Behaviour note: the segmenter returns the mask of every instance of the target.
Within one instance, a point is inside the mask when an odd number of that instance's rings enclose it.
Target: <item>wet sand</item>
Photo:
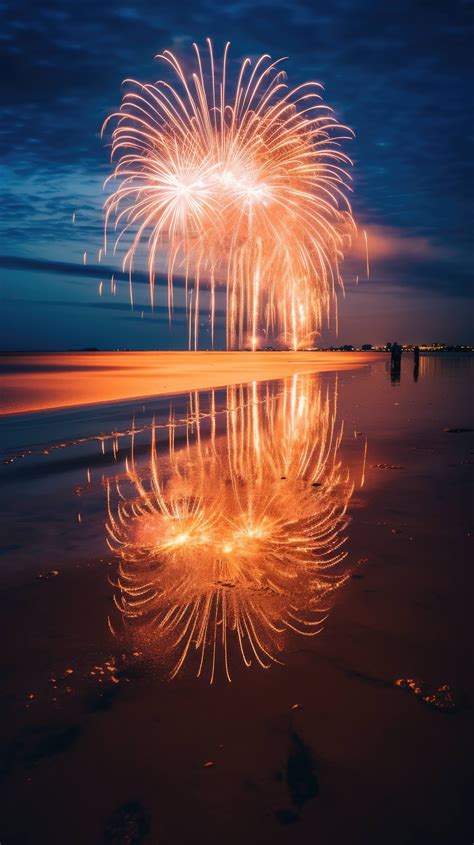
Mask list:
[[[307,353],[194,352],[107,352],[101,353],[57,353],[0,357],[0,374],[2,381],[0,414],[23,413],[106,402],[116,402],[134,398],[176,394],[186,391],[214,388],[237,383],[281,378],[295,374],[354,368],[374,361],[381,357],[381,353]]]
[[[236,665],[231,685],[221,675],[213,686],[186,674],[172,683],[164,680],[162,666],[113,639],[105,621],[112,610],[114,567],[104,541],[104,478],[121,471],[130,443],[125,433],[113,449],[114,440],[82,442],[45,453],[49,425],[63,425],[63,443],[80,417],[45,415],[43,430],[27,415],[10,449],[29,443],[32,452],[1,467],[2,514],[6,529],[0,597],[2,634],[2,804],[0,836],[1,843],[187,845],[191,843],[361,845],[462,845],[472,841],[473,676],[472,671],[472,493],[474,441],[470,388],[473,367],[457,362],[422,359],[416,383],[411,358],[404,356],[400,383],[391,381],[384,362],[337,375],[338,416],[346,422],[340,453],[357,486],[350,507],[348,551],[358,567],[340,594],[322,635],[297,642],[270,671]],[[419,677],[434,686],[448,683],[456,692],[459,708],[452,714],[437,712],[394,684],[399,677]],[[87,409],[87,430],[105,435],[121,427],[118,406],[105,412]],[[143,413],[147,418],[168,414],[167,403],[149,403]],[[365,487],[359,487],[364,439],[368,441]],[[327,372],[319,378],[333,386],[335,375]],[[125,411],[140,421],[138,405]]]

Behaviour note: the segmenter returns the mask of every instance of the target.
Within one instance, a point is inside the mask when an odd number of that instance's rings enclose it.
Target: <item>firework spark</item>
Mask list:
[[[212,683],[220,657],[230,681],[231,655],[239,655],[247,667],[253,662],[265,668],[278,661],[289,635],[313,636],[321,631],[335,592],[348,578],[345,545],[346,512],[353,488],[337,456],[342,432],[335,429],[335,403],[314,379],[295,376],[278,395],[276,388],[228,387],[224,431],[219,435],[213,395],[210,413],[205,421],[195,394],[184,429],[186,446],[178,448],[175,442],[176,422],[169,421],[169,457],[158,458],[154,428],[149,466],[140,472],[132,453],[125,478],[108,489],[108,542],[118,559],[118,595],[115,601],[126,622],[162,656],[174,660],[172,678],[194,657],[198,676],[208,673]],[[208,437],[201,430],[206,421]]]
[[[365,244],[366,262],[366,268],[367,278],[369,281],[370,277],[369,253],[368,246],[368,242],[367,233],[365,229],[363,232]]]
[[[213,343],[217,285],[225,287],[227,308],[227,348],[256,347],[261,337],[281,335],[294,349],[313,338],[334,302],[337,285],[343,285],[338,267],[356,229],[348,200],[350,159],[339,149],[340,142],[353,134],[338,122],[321,98],[321,84],[312,82],[290,89],[278,62],[262,55],[253,66],[250,59],[243,60],[236,85],[229,84],[227,44],[219,74],[210,40],[208,70],[196,45],[196,71],[188,79],[179,61],[169,50],[160,55],[175,79],[175,85],[163,80],[149,85],[130,80],[119,112],[110,116],[114,124],[111,141],[116,188],[105,202],[105,230],[115,219],[116,249],[122,238],[127,244],[123,265],[132,278],[133,263],[141,241],[146,245],[152,304],[158,262],[162,258],[167,264],[169,310],[173,311],[173,276],[180,271],[193,298],[189,313],[189,346],[198,349],[202,287],[206,288]]]

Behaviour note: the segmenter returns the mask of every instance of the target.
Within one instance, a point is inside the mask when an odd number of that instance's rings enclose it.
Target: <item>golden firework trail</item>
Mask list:
[[[351,130],[339,123],[321,97],[321,84],[312,81],[290,89],[280,63],[263,54],[254,64],[248,57],[241,64],[236,83],[230,83],[227,43],[219,71],[209,38],[207,63],[195,44],[196,70],[188,77],[179,61],[168,49],[158,57],[166,64],[175,81],[160,80],[148,85],[129,79],[120,110],[107,118],[103,131],[112,119],[111,156],[115,172],[108,178],[117,184],[105,203],[105,239],[114,220],[115,250],[123,240],[127,244],[122,267],[130,274],[130,294],[133,305],[131,282],[134,260],[142,243],[146,250],[152,305],[156,275],[160,264],[167,267],[169,312],[173,314],[173,280],[178,272],[185,278],[187,307],[189,290],[193,295],[189,316],[189,347],[198,349],[201,306],[209,309],[212,345],[214,341],[214,316],[219,285],[226,293],[227,349],[249,345],[255,350],[262,337],[281,337],[294,349],[314,339],[334,300],[336,287],[343,284],[338,267],[355,231],[348,195],[350,159],[340,150],[340,142],[352,136]]]
[[[108,487],[107,541],[118,560],[116,603],[129,629],[166,662],[172,661],[171,677],[175,677],[187,662],[194,664],[198,676],[207,675],[212,683],[221,664],[230,682],[232,662],[239,656],[247,668],[253,663],[267,669],[280,658],[290,635],[312,636],[319,633],[331,607],[334,593],[349,577],[345,549],[347,518],[346,513],[353,487],[337,456],[343,429],[336,430],[336,403],[314,378],[296,376],[284,384],[283,393],[273,386],[228,387],[224,420],[216,411],[214,393],[208,415],[201,412],[199,394],[190,396],[190,413],[181,427],[180,446],[176,440],[177,422],[170,416],[168,453],[158,456],[155,426],[152,431],[149,465],[137,466],[133,446],[124,477]]]
[[[369,253],[368,246],[368,242],[367,233],[365,229],[363,232],[365,242],[366,264],[366,268],[367,278],[369,281],[370,277]]]

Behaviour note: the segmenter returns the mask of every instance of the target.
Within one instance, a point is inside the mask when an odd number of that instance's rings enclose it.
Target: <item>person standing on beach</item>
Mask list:
[[[401,362],[402,351],[402,347],[396,342],[394,342],[391,347],[391,363],[392,367],[396,366],[400,366]]]
[[[420,349],[417,344],[414,348],[414,362],[413,377],[415,382],[418,382],[419,372],[420,353]]]
[[[401,365],[402,347],[395,341],[391,346],[391,379],[392,383],[400,382],[401,370]]]

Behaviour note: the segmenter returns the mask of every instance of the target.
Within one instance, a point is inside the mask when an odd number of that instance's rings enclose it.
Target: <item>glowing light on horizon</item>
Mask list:
[[[198,393],[190,396],[190,411],[177,446],[177,422],[170,416],[168,454],[157,454],[155,426],[152,430],[150,459],[143,467],[136,464],[133,444],[125,475],[117,478],[116,488],[108,484],[108,542],[118,559],[116,604],[125,621],[127,631],[172,666],[171,677],[175,677],[186,663],[195,663],[197,676],[208,675],[212,683],[221,660],[227,678],[231,681],[231,664],[237,656],[248,667],[253,662],[266,669],[280,659],[290,635],[313,636],[321,631],[336,591],[349,577],[345,551],[347,511],[353,487],[337,455],[343,430],[336,428],[336,402],[315,379],[296,376],[285,383],[283,391],[254,384],[228,388],[224,432],[218,424],[213,393],[210,414],[202,414]]]
[[[259,333],[281,338],[294,349],[313,340],[334,301],[336,287],[343,285],[338,267],[356,229],[348,200],[350,159],[340,150],[340,142],[354,134],[336,120],[330,108],[322,103],[320,83],[308,82],[291,90],[278,62],[264,54],[254,64],[247,58],[241,64],[237,85],[228,84],[228,44],[219,73],[210,40],[208,70],[195,44],[196,70],[188,79],[178,59],[167,49],[160,57],[176,79],[175,86],[162,79],[151,85],[130,80],[119,111],[106,120],[114,120],[111,142],[116,187],[105,203],[105,233],[113,223],[117,234],[114,250],[126,242],[123,269],[131,273],[141,243],[146,249],[152,306],[159,260],[167,263],[169,313],[173,311],[173,279],[178,271],[185,276],[189,347],[198,349],[203,287],[208,290],[211,336],[213,345],[216,292],[221,285],[226,297],[227,349],[242,347],[250,337],[253,350]],[[188,303],[188,290],[194,295]]]

